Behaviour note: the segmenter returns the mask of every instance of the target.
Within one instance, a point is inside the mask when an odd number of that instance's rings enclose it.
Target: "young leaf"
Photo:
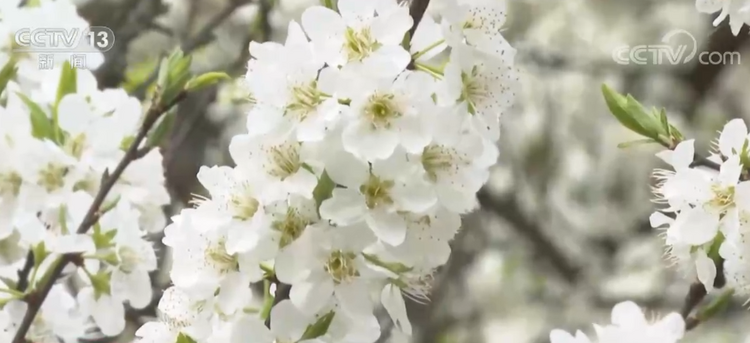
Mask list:
[[[8,82],[13,78],[14,78],[16,74],[18,69],[13,59],[10,59],[0,71],[0,95],[4,91],[6,87]]]
[[[618,148],[623,149],[630,148],[636,146],[655,143],[660,143],[650,138],[645,138],[647,139],[642,139],[636,140],[620,143],[617,146]]]
[[[335,312],[331,311],[324,315],[318,318],[318,319],[315,323],[308,326],[302,336],[300,340],[308,340],[317,338],[326,334],[328,330],[335,315]]]
[[[208,72],[190,79],[185,86],[185,91],[195,91],[215,84],[223,80],[228,80],[231,78],[226,73],[220,72]]]
[[[652,132],[651,132],[642,124],[648,118],[643,118],[645,114],[638,107],[639,104],[630,97],[626,97],[611,89],[606,84],[602,86],[602,92],[606,103],[610,111],[620,123],[627,128],[641,135],[651,138],[655,138]]]
[[[55,139],[55,130],[52,122],[43,109],[37,104],[20,92],[16,93],[29,109],[30,113],[30,120],[32,128],[32,134],[35,138],[42,139],[49,139],[59,144],[59,141]]]
[[[55,109],[61,100],[65,95],[72,94],[77,92],[77,68],[72,67],[69,62],[70,61],[65,61],[62,67],[60,80],[58,85],[56,98],[55,105]]]
[[[183,333],[180,333],[177,338],[176,342],[174,343],[196,343],[196,341],[194,339],[187,335]]]
[[[173,125],[176,115],[176,111],[172,110],[165,114],[159,123],[151,132],[147,140],[147,147],[156,147],[160,146],[164,139],[170,131]]]
[[[319,208],[323,201],[331,197],[333,189],[337,186],[324,170],[320,177],[317,185],[313,191],[313,195],[316,202],[317,207]]]

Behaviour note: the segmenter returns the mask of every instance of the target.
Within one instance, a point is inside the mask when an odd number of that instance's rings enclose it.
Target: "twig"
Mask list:
[[[277,305],[284,300],[289,299],[291,288],[293,286],[286,284],[282,283],[277,280],[275,280],[276,287],[276,291],[275,291],[273,304],[271,308],[275,307]],[[265,323],[266,327],[270,328],[271,322],[271,317],[270,315],[266,318]]]
[[[232,0],[229,4],[212,18],[209,21],[196,35],[182,44],[181,45],[181,49],[184,54],[188,54],[199,48],[203,47],[213,41],[216,37],[211,33],[228,18],[238,8],[249,3],[253,0]],[[149,86],[156,80],[158,73],[158,68],[155,68],[146,81],[141,84],[134,92],[135,96],[139,98],[143,98]]]
[[[34,258],[33,252],[29,251],[27,255],[25,263],[22,269],[18,271],[18,281],[16,286],[16,290],[20,292],[25,292],[28,286],[30,273],[35,263]]]
[[[688,292],[686,296],[682,307],[680,313],[686,324],[686,331],[690,331],[700,324],[700,319],[696,316],[691,316],[691,314],[705,298],[707,294],[705,287],[700,281],[696,281],[691,284]],[[724,287],[726,283],[726,279],[723,272],[723,259],[714,262],[717,269],[717,274],[714,280],[713,286],[716,288],[720,288]]]
[[[705,167],[719,171],[720,169],[720,165],[715,162],[712,161],[705,157],[695,154],[694,156],[694,160],[691,164],[690,167],[696,167],[700,166]]]
[[[423,17],[429,5],[430,0],[412,0],[409,9],[409,13],[413,20],[413,25],[409,31],[409,37],[413,37],[417,28]]]
[[[409,39],[413,39],[415,32],[425,13],[429,5],[430,0],[412,0],[409,9],[409,13],[413,20],[413,25],[410,29],[408,33],[409,35]],[[415,70],[415,61],[416,60],[412,59],[407,66],[407,69],[411,70]]]
[[[137,159],[139,148],[153,126],[162,115],[186,97],[187,93],[183,91],[176,96],[174,100],[165,106],[157,105],[150,108],[137,135],[124,156],[111,174],[106,170],[101,181],[101,186],[86,215],[76,230],[76,234],[84,234],[98,221],[100,214],[100,208],[111,190],[128,165]],[[29,293],[24,299],[28,305],[28,309],[20,324],[12,342],[17,343],[25,343],[25,337],[45,299],[58,278],[67,264],[80,258],[80,254],[65,254],[60,257],[40,290]]]

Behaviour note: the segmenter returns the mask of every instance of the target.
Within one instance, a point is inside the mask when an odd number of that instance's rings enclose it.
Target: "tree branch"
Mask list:
[[[206,25],[202,27],[200,31],[190,39],[181,44],[181,49],[184,54],[188,54],[212,42],[216,37],[211,33],[220,25],[240,7],[252,2],[252,0],[231,0],[229,4],[213,17],[209,21]],[[139,98],[143,98],[149,86],[156,80],[158,73],[158,68],[155,68],[147,80],[140,85],[134,92],[134,95]]]
[[[273,304],[271,308],[272,309],[282,301],[288,299],[289,299],[291,288],[293,286],[286,284],[282,283],[277,280],[273,281],[276,285],[276,291],[275,291]],[[265,322],[265,326],[270,329],[271,322],[271,318],[270,313]]]
[[[691,284],[688,292],[686,296],[682,307],[680,313],[686,324],[686,331],[690,331],[700,324],[700,319],[696,316],[691,316],[691,314],[705,298],[707,294],[705,287],[700,281],[696,281]],[[713,286],[716,288],[721,288],[725,286],[726,280],[723,270],[723,260],[721,259],[715,262],[717,273]]]
[[[183,91],[170,103],[166,105],[155,105],[150,108],[146,115],[137,135],[124,156],[111,174],[106,170],[101,181],[101,186],[86,215],[76,230],[77,234],[85,234],[98,220],[101,214],[99,210],[109,193],[125,170],[138,156],[139,147],[146,138],[150,130],[161,116],[178,103],[186,98],[187,93]],[[11,343],[25,343],[25,337],[44,301],[60,275],[67,264],[81,258],[79,254],[64,254],[54,263],[54,267],[40,289],[27,294],[24,300],[28,304],[28,308]]]

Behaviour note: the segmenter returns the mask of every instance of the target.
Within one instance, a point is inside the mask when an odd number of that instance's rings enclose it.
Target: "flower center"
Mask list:
[[[301,144],[292,142],[270,147],[266,149],[270,162],[264,167],[269,175],[279,178],[283,181],[285,178],[294,174],[299,170],[302,165],[299,152]]]
[[[466,101],[468,105],[468,109],[471,115],[476,114],[476,104],[489,97],[489,93],[484,84],[479,76],[479,71],[477,66],[474,66],[470,73],[462,72],[461,76],[463,85],[461,95],[458,101]]]
[[[367,119],[371,124],[373,129],[390,128],[391,124],[391,121],[402,116],[402,114],[399,109],[393,95],[389,94],[375,94],[370,97],[368,102],[364,109],[364,113]]]
[[[455,172],[462,166],[470,164],[469,160],[458,153],[455,149],[439,145],[431,145],[424,148],[421,160],[422,164],[427,174],[428,179],[433,182],[437,182],[439,172],[446,172],[450,173]]]
[[[306,85],[297,86],[292,88],[292,100],[288,105],[286,109],[288,113],[292,112],[298,117],[299,121],[304,121],[308,114],[314,111],[323,101],[323,95],[317,88],[317,81],[314,80]]]
[[[723,209],[732,205],[734,197],[735,189],[736,188],[732,186],[728,187],[722,187],[718,185],[713,185],[712,190],[714,194],[714,198],[709,202],[710,206],[718,208]]]
[[[382,205],[389,205],[393,204],[393,200],[389,194],[394,185],[394,182],[389,180],[381,180],[377,176],[370,174],[370,176],[366,183],[360,186],[360,192],[365,196],[366,204],[370,210]]]
[[[253,217],[257,211],[259,207],[259,202],[253,197],[246,192],[238,194],[232,194],[230,201],[231,207],[233,210],[234,218],[240,220],[247,220]]]
[[[11,194],[14,196],[18,196],[22,182],[22,178],[18,173],[14,172],[10,172],[8,173],[0,174],[0,195],[7,194]]]
[[[357,256],[353,253],[339,251],[332,252],[324,266],[325,270],[333,279],[336,284],[339,284],[343,282],[347,282],[359,276],[359,274],[354,261]]]
[[[127,246],[123,246],[118,249],[118,253],[120,261],[119,269],[124,273],[129,274],[136,270],[137,266],[141,263],[141,259],[135,250]]]
[[[359,31],[356,31],[351,28],[347,28],[345,34],[345,39],[344,48],[347,54],[348,61],[361,61],[367,57],[382,45],[374,39],[369,28],[365,28]]]
[[[204,257],[208,263],[212,264],[215,269],[219,271],[220,274],[225,274],[231,271],[234,271],[238,269],[238,258],[227,253],[225,245],[226,244],[225,240],[221,240],[209,246],[204,253]]]
[[[64,150],[70,154],[78,159],[81,157],[86,143],[86,137],[84,134],[80,134],[73,139],[69,140],[65,143]]]
[[[280,220],[273,222],[272,227],[275,230],[281,233],[279,244],[280,249],[290,244],[300,236],[310,222],[310,221],[302,216],[296,209],[289,207],[284,218]]]
[[[40,186],[44,187],[47,192],[52,192],[61,188],[64,186],[64,178],[68,172],[68,168],[64,166],[55,165],[51,163],[39,171],[39,180],[38,182]]]

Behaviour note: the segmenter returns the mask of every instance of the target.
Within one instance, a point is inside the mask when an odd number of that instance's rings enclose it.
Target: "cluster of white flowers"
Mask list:
[[[723,259],[723,271],[729,286],[741,294],[750,294],[750,269],[746,263],[750,249],[746,237],[748,230],[747,220],[750,216],[750,184],[746,169],[748,158],[748,131],[744,122],[738,118],[726,124],[716,144],[717,149],[707,160],[719,168],[691,167],[695,156],[693,139],[680,142],[673,150],[661,151],[657,156],[673,167],[675,171],[657,170],[654,174],[661,180],[654,189],[658,202],[669,206],[652,214],[650,219],[653,227],[666,227],[665,236],[669,254],[674,263],[690,277],[697,277],[705,286],[707,292],[712,291],[717,273],[716,260]],[[668,217],[665,213],[675,214]]]
[[[3,88],[0,109],[0,277],[0,342],[10,342],[27,310],[25,295],[29,290],[38,290],[64,253],[80,255],[79,264],[67,266],[65,274],[82,280],[84,286],[75,291],[60,282],[53,286],[25,338],[34,342],[78,342],[92,322],[106,335],[118,335],[125,327],[124,304],[141,309],[152,301],[149,271],[156,270],[156,257],[151,243],[144,239],[145,233],[162,230],[166,224],[161,208],[171,200],[163,184],[162,156],[158,150],[152,150],[131,165],[118,180],[105,200],[96,224],[86,233],[77,232],[98,193],[105,170],[113,171],[138,131],[143,113],[140,101],[120,89],[99,90],[91,70],[63,66],[70,54],[53,59],[49,70],[39,70],[39,54],[13,52],[13,33],[23,28],[52,27],[84,29],[89,25],[79,16],[73,3],[59,1],[41,1],[33,7],[18,7],[18,1],[4,1],[0,7],[0,56],[0,68],[18,70]],[[16,272],[23,269],[28,255],[33,253],[34,263],[23,281]],[[90,64],[103,57],[100,53],[86,53]]]
[[[183,210],[165,230],[164,244],[172,248],[174,263],[170,274],[174,285],[159,302],[161,321],[146,324],[136,333],[142,342],[173,342],[182,335],[198,342],[299,342],[375,342],[381,333],[373,309],[381,303],[401,331],[412,334],[403,295],[425,301],[434,269],[447,261],[450,251],[449,243],[461,226],[460,215],[477,207],[476,194],[489,177],[489,167],[496,163],[501,114],[512,105],[519,76],[512,63],[515,53],[499,32],[506,18],[503,1],[487,0],[446,1],[441,25],[429,17],[423,18],[411,39],[403,39],[414,23],[407,8],[393,0],[339,0],[337,11],[319,5],[307,8],[300,23],[290,22],[286,43],[252,43],[246,79],[254,104],[247,121],[248,133],[233,137],[229,150],[236,167],[203,167],[197,176],[211,197],[196,199],[196,207]],[[266,277],[280,282],[278,288],[290,286],[289,298],[270,308],[253,308],[250,284]],[[270,328],[263,324],[270,309]]]
[[[738,35],[743,25],[750,25],[750,1],[746,0],[696,0],[696,6],[697,10],[703,13],[713,13],[720,12],[719,16],[714,20],[714,26],[717,26],[728,18],[731,29],[734,35]]]
[[[627,301],[618,304],[612,309],[611,318],[612,324],[602,326],[594,325],[598,340],[593,341],[583,332],[577,331],[575,336],[562,330],[553,330],[550,335],[551,343],[590,343],[594,342],[603,343],[674,343],[682,339],[685,332],[685,322],[679,313],[672,313],[656,321],[650,322],[646,319],[641,309],[635,303]]]

